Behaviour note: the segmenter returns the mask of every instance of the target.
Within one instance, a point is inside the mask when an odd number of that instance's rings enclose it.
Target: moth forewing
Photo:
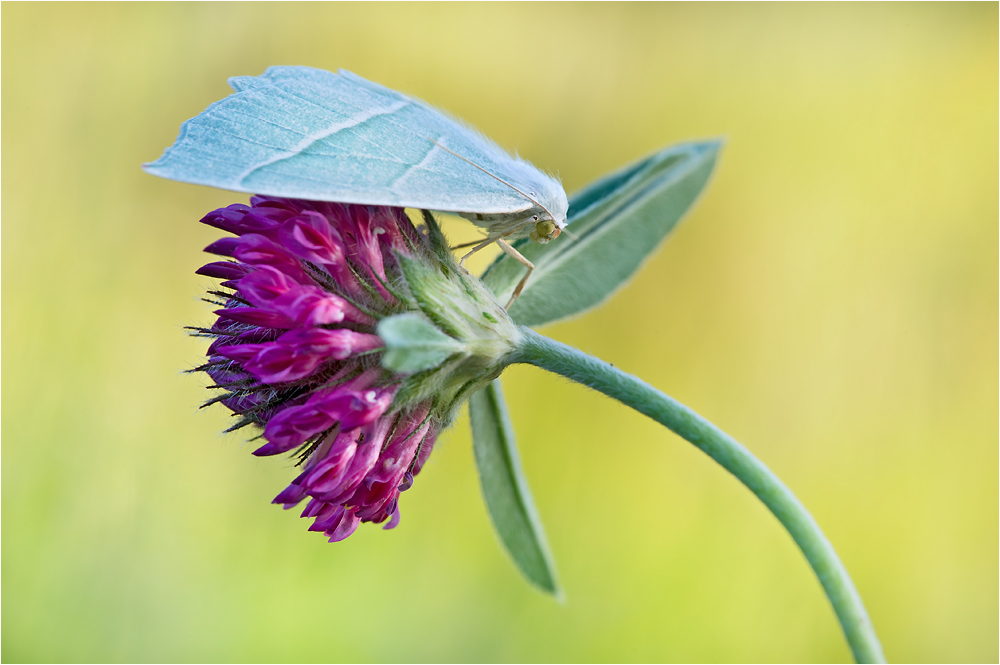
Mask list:
[[[229,81],[235,92],[186,122],[175,142],[157,161],[143,166],[149,172],[160,177],[259,195],[369,205],[387,205],[457,213],[488,232],[485,244],[528,237],[539,243],[554,238],[565,225],[569,202],[559,181],[504,150],[472,128],[429,105],[343,70],[339,74],[307,67],[271,67],[258,77],[235,77]],[[529,262],[503,249],[528,267]]]

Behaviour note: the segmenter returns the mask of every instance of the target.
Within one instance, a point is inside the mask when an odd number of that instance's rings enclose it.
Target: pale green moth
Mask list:
[[[541,244],[557,237],[566,225],[568,201],[560,182],[523,160],[511,155],[473,129],[429,105],[343,70],[335,73],[308,67],[269,67],[262,76],[229,78],[234,92],[183,124],[177,140],[159,159],[144,166],[147,172],[165,178],[242,192],[281,197],[373,205],[388,205],[457,213],[485,230],[488,235],[461,260],[494,242],[528,269],[507,306],[516,299],[534,266],[507,242],[527,237]]]

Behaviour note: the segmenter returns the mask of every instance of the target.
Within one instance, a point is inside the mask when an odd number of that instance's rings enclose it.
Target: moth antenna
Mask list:
[[[548,214],[551,219],[556,220],[550,211],[549,211],[537,201],[533,198],[508,182],[485,169],[477,164],[453,151],[437,141],[429,138],[427,140],[451,154],[455,156],[509,187],[520,194],[540,208]]]

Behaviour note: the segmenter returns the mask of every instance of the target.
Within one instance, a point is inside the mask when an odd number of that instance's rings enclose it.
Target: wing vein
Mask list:
[[[338,121],[319,131],[305,136],[295,147],[252,166],[238,176],[237,181],[242,186],[250,175],[274,163],[291,158],[301,153],[311,145],[343,130],[357,126],[376,117],[392,114],[410,104],[409,100],[397,102],[387,107],[368,111],[363,111],[343,121]]]
[[[431,147],[419,162],[406,167],[406,169],[387,186],[393,187],[409,175],[413,171],[419,169],[427,170],[424,166],[431,158],[433,154],[438,148],[438,146],[436,142],[431,141]]]

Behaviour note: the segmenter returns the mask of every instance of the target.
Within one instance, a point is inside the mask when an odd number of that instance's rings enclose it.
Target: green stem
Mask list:
[[[523,340],[513,361],[534,365],[588,386],[625,404],[658,422],[690,442],[714,459],[752,491],[780,521],[800,548],[819,579],[835,611],[856,661],[860,663],[885,662],[881,646],[859,595],[844,566],[814,519],[794,495],[769,469],[738,442],[692,410],[632,375],[625,373],[602,361],[522,327]]]

